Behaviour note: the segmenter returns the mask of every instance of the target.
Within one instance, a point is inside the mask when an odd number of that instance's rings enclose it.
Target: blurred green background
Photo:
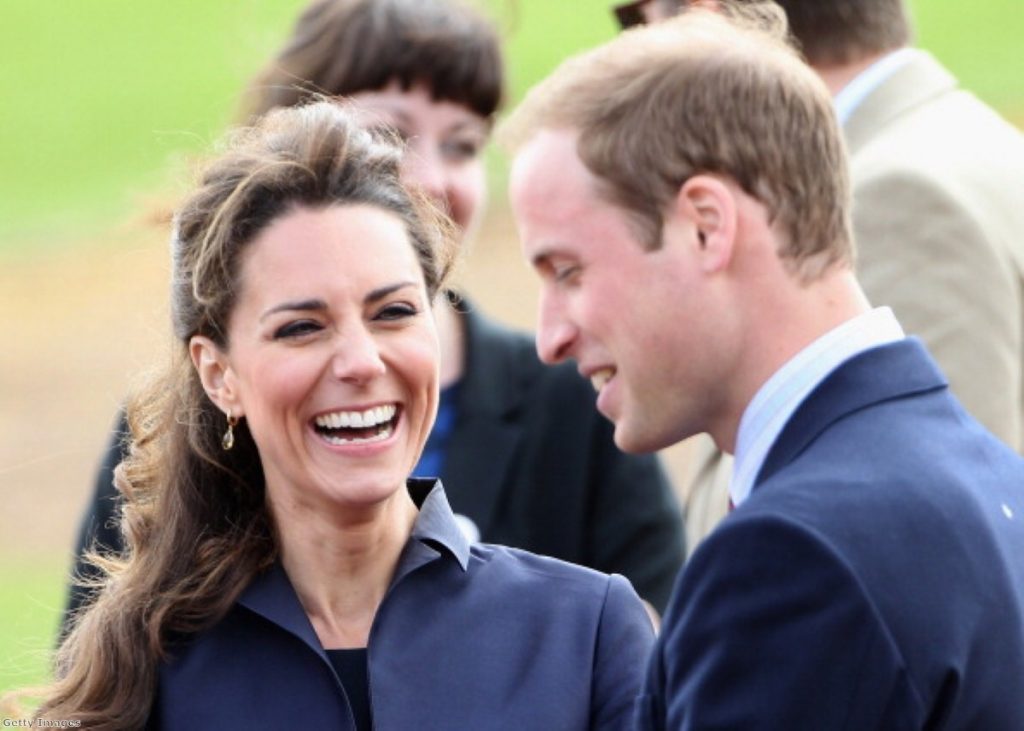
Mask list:
[[[234,116],[240,89],[283,39],[303,0],[0,0],[0,266],[41,256],[51,257],[103,238],[116,222],[135,213],[141,199],[167,191],[180,179],[184,161],[207,148]],[[912,3],[920,45],[934,52],[968,87],[1020,125],[1024,120],[1024,11],[1020,0],[917,0]],[[41,679],[62,599],[68,537],[57,536],[44,542],[37,562],[0,554],[0,691]],[[488,5],[507,34],[512,99],[554,67],[567,54],[610,38],[616,31],[604,0],[493,0]],[[492,179],[502,188],[503,162],[492,154]],[[499,189],[492,205],[504,205]],[[7,467],[0,463],[0,489]],[[4,390],[4,373],[0,372],[0,395]]]
[[[0,13],[0,89],[4,90],[0,120],[0,250],[67,244],[67,235],[93,229],[131,208],[138,193],[160,187],[183,154],[204,150],[233,117],[240,88],[279,43],[304,0],[77,0],[36,0],[29,2],[4,1]],[[1024,114],[1024,8],[1019,0],[916,0],[913,5],[921,45],[932,50],[977,94],[1019,121]],[[612,37],[615,29],[605,0],[491,0],[489,5],[507,33],[513,98],[557,64],[565,54]]]

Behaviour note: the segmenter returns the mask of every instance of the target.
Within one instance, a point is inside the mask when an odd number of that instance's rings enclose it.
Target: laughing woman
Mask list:
[[[439,482],[409,480],[438,410],[439,342],[431,306],[449,265],[449,236],[433,209],[399,183],[399,149],[356,128],[344,108],[323,102],[269,114],[210,165],[177,215],[173,240],[172,315],[176,347],[167,375],[134,401],[129,411],[134,446],[120,471],[127,553],[105,564],[106,583],[59,650],[57,677],[36,716],[81,721],[84,728],[244,729],[625,729],[653,633],[641,602],[626,580],[511,549],[468,543],[455,521]]]
[[[457,307],[438,306],[435,311],[442,361],[439,414],[415,473],[441,477],[460,523],[485,542],[507,544],[629,578],[639,594],[661,612],[665,608],[684,554],[681,517],[665,474],[654,455],[625,455],[614,446],[611,423],[595,410],[595,393],[570,362],[549,368],[538,361],[532,336],[508,330],[464,298]],[[483,151],[502,98],[503,70],[497,30],[485,16],[458,0],[312,0],[301,14],[287,42],[252,84],[246,107],[254,118],[272,109],[304,103],[318,94],[348,97],[366,113],[367,124],[392,127],[406,140],[402,179],[449,213],[461,248],[466,248],[481,220],[487,196]],[[121,547],[113,471],[123,455],[120,435],[110,444],[78,542],[79,556],[93,545],[115,551]],[[71,609],[87,602],[88,592],[74,588]],[[77,574],[90,575],[88,565],[79,560]]]

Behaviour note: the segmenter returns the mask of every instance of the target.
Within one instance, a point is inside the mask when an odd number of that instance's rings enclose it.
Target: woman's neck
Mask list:
[[[395,572],[402,551],[411,533],[418,511],[404,486],[384,503],[355,515],[331,516],[322,513],[310,514],[303,521],[278,520],[282,563],[323,646],[328,649],[366,647],[373,620]]]

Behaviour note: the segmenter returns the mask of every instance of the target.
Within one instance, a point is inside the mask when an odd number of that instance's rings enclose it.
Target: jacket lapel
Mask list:
[[[457,306],[466,332],[466,362],[459,397],[457,423],[451,436],[442,473],[442,480],[454,511],[472,519],[484,537],[489,533],[503,489],[507,486],[513,456],[523,436],[523,426],[519,417],[532,373],[541,366],[532,351],[516,352],[521,339],[510,337],[511,333],[487,321],[473,311],[471,304],[464,301]]]
[[[901,67],[865,98],[855,110],[844,126],[844,134],[850,155],[855,154],[882,128],[910,110],[941,94],[957,89],[957,81],[931,55],[923,51],[917,51],[914,58]]]
[[[786,424],[770,451],[755,481],[754,489],[798,457],[816,437],[841,418],[862,408],[885,401],[948,387],[948,383],[918,338],[909,338],[868,350],[843,363],[812,391]]]
[[[238,603],[294,635],[306,644],[327,662],[327,657],[316,634],[280,561],[278,561],[267,571],[257,577],[246,589],[238,599]]]

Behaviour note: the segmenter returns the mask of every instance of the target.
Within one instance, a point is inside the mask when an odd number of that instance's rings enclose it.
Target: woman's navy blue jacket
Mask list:
[[[411,480],[408,486],[421,511],[370,631],[368,647],[369,684],[374,728],[380,731],[457,731],[627,729],[653,639],[652,627],[640,601],[627,580],[514,549],[468,542],[458,528],[439,481]],[[221,622],[172,651],[171,659],[162,667],[149,727],[171,731],[202,729],[355,729],[346,696],[281,564],[255,579]]]

